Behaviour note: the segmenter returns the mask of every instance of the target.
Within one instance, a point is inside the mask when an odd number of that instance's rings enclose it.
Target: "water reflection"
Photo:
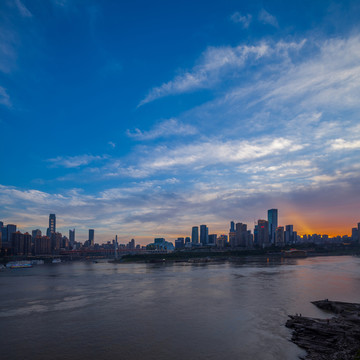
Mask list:
[[[359,275],[360,259],[353,257],[329,257],[325,258],[290,259],[267,258],[245,258],[237,262],[195,264],[181,263],[142,264],[76,263],[42,266],[16,271],[7,271],[0,274],[0,313],[2,328],[6,330],[0,338],[3,359],[25,358],[30,359],[76,359],[84,357],[91,359],[105,358],[140,359],[181,359],[185,357],[200,359],[297,359],[301,350],[288,341],[291,332],[284,326],[288,314],[299,313],[310,316],[327,317],[324,313],[312,305],[310,301],[325,298],[356,302],[360,296]],[[19,346],[19,339],[23,339],[23,345]]]

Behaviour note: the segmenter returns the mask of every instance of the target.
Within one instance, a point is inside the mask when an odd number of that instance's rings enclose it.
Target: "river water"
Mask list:
[[[360,257],[341,256],[298,259],[285,259],[247,258],[238,263],[227,263],[190,264],[184,263],[162,264],[124,264],[81,262],[41,265],[28,269],[14,269],[0,272],[0,359],[121,359],[125,360],[142,359],[166,360],[171,359],[220,359],[263,360],[296,359],[305,353],[289,341],[292,332],[284,326],[288,314],[300,313],[304,316],[330,317],[309,302],[325,298],[351,302],[360,302]]]

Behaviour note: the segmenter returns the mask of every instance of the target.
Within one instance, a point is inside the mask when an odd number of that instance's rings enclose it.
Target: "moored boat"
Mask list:
[[[22,268],[29,268],[33,266],[31,263],[32,262],[24,261],[14,261],[6,264],[6,267],[11,269]]]

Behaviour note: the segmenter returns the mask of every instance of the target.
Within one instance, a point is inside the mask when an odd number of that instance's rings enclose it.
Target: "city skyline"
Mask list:
[[[331,236],[348,234],[360,218],[360,123],[359,119],[360,69],[360,7],[357,1],[322,1],[294,4],[284,1],[218,1],[176,2],[156,1],[113,2],[92,0],[88,2],[46,0],[41,2],[19,0],[12,2],[1,2],[0,9],[0,140],[0,220],[8,224],[14,223],[26,231],[47,227],[49,214],[56,214],[56,229],[65,234],[75,227],[77,240],[86,241],[89,229],[95,229],[97,242],[105,242],[117,234],[145,243],[157,236],[173,239],[191,233],[192,226],[206,224],[212,233],[226,233],[229,220],[252,224],[259,219],[267,219],[266,209],[280,209],[279,224],[293,224],[298,234],[325,233]]]
[[[259,218],[251,224],[240,222],[242,220],[228,220],[229,229],[219,231],[212,228],[205,224],[201,225],[194,225],[189,229],[184,230],[178,234],[168,236],[169,240],[175,242],[182,237],[183,241],[185,237],[193,244],[195,245],[204,244],[215,244],[216,240],[224,236],[228,239],[229,243],[233,242],[246,246],[247,240],[241,236],[249,237],[246,235],[241,235],[241,233],[247,233],[255,237],[255,233],[263,233],[261,236],[267,239],[267,244],[273,244],[282,239],[283,242],[289,243],[290,239],[285,238],[294,232],[295,238],[291,241],[296,242],[296,236],[305,237],[310,235],[325,236],[332,238],[341,237],[358,238],[358,232],[360,228],[360,222],[354,223],[345,233],[329,234],[329,232],[316,232],[301,233],[297,231],[296,225],[289,223],[278,222],[279,214],[279,210],[272,208],[267,211],[267,220],[264,218]],[[80,243],[93,247],[95,243],[100,244],[104,244],[119,239],[126,242],[132,235],[115,233],[105,239],[100,232],[99,241],[95,241],[95,229],[87,229],[88,236],[86,237],[82,234],[76,240]],[[43,234],[50,238],[52,234],[59,234],[65,237],[71,242],[75,242],[75,228],[66,230],[63,234],[60,230],[56,229],[56,214],[49,214],[49,226]],[[0,220],[0,227],[8,228],[7,233],[3,242],[10,242],[12,233],[18,231],[25,233],[31,233],[33,238],[42,233],[41,229],[24,229],[13,223],[5,223]],[[165,234],[155,234],[146,238],[137,239],[140,245],[145,245],[154,238],[162,238]],[[277,233],[279,229],[282,234],[279,238]],[[210,242],[210,236],[214,238]],[[248,240],[253,242],[254,238]],[[259,229],[264,227],[264,231]],[[354,235],[354,228],[356,233]],[[68,230],[68,236],[66,235]]]

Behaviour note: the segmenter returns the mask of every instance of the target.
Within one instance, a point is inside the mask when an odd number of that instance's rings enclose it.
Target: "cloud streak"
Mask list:
[[[189,135],[193,135],[197,133],[197,129],[194,126],[182,123],[176,119],[169,119],[155,125],[152,130],[146,131],[142,131],[136,128],[133,132],[128,129],[126,133],[128,137],[138,140],[152,140],[157,139],[163,137],[176,136],[180,135],[184,136]]]
[[[209,47],[203,54],[198,65],[194,66],[192,70],[186,71],[181,75],[179,75],[170,81],[152,89],[148,94],[139,104],[140,106],[166,96],[185,93],[200,89],[211,88],[225,78],[232,69],[240,69],[244,67],[246,63],[251,62],[256,63],[263,58],[273,55],[281,58],[288,55],[288,51],[293,50],[300,50],[305,41],[297,42],[285,42],[281,41],[275,44],[264,42],[254,45],[241,45],[234,47],[227,46],[225,47]]]
[[[86,155],[70,156],[59,156],[55,158],[49,159],[46,161],[52,164],[52,166],[57,167],[73,168],[77,168],[83,166],[89,165],[90,163],[103,160],[107,158],[107,156],[96,156],[85,154]]]

